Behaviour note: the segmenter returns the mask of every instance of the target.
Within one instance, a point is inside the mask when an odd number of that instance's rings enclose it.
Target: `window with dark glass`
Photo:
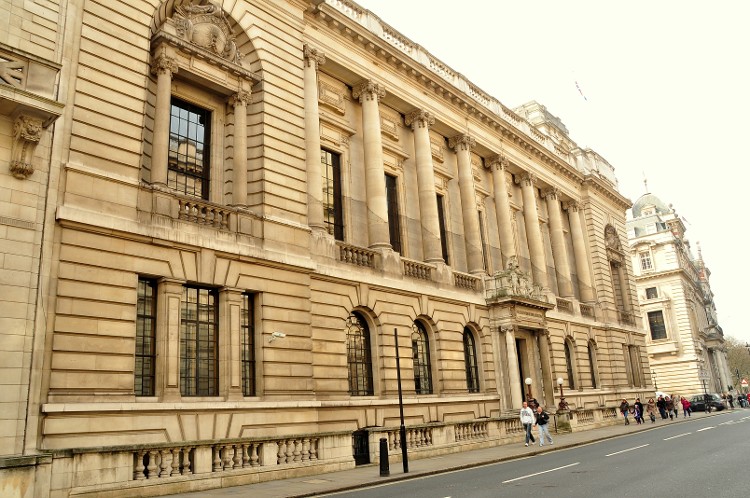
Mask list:
[[[646,288],[646,298],[649,299],[656,299],[658,296],[657,288],[655,287],[648,287],[650,288]]]
[[[182,396],[218,396],[218,295],[216,289],[184,286],[181,307],[180,338],[180,387]]]
[[[415,322],[412,327],[412,349],[415,389],[416,394],[431,394],[433,391],[432,386],[429,341],[425,328],[420,322]]]
[[[398,199],[397,177],[385,174],[386,195],[388,215],[389,235],[390,243],[394,252],[402,253],[401,240],[401,234],[400,219]]]
[[[447,233],[445,221],[444,208],[444,198],[441,194],[437,194],[437,199],[438,217],[440,234],[442,255],[443,259],[446,264],[449,264],[448,252],[447,237]]]
[[[323,178],[323,200],[324,220],[328,233],[334,236],[336,240],[344,241],[343,209],[342,204],[341,179],[340,155],[326,150],[321,150],[321,158]]]
[[[245,293],[242,298],[243,300],[241,320],[241,360],[242,376],[243,396],[256,396],[255,367],[255,339],[253,298],[253,294]]]
[[[662,311],[659,310],[657,311],[648,312],[648,319],[651,336],[652,340],[666,339],[667,337],[666,329]]]
[[[136,333],[134,379],[134,390],[136,396],[155,396],[156,344],[155,328],[156,318],[156,282],[150,279],[138,278],[137,300]]]
[[[206,199],[209,197],[210,160],[210,132],[211,112],[172,96],[171,107],[168,163],[168,186],[185,195]]]
[[[467,384],[468,392],[479,392],[479,383],[476,350],[474,338],[471,332],[468,328],[465,328],[463,334],[463,340],[465,361],[465,365]]]
[[[566,364],[566,368],[568,380],[568,388],[575,389],[575,384],[572,353],[570,342],[566,340],[564,343],[564,351]]]
[[[358,313],[351,313],[346,321],[346,334],[347,356],[349,388],[349,394],[356,396],[364,396],[373,394],[373,386],[369,331],[365,320]]]
[[[594,346],[589,342],[588,349],[588,353],[590,372],[591,380],[591,384],[593,388],[597,388],[596,371],[596,362]]]

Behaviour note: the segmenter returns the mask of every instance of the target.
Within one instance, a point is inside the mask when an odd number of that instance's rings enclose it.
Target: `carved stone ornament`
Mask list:
[[[502,171],[506,170],[509,165],[509,160],[503,155],[499,154],[489,158],[487,162],[487,166],[492,170]]]
[[[385,97],[386,93],[383,86],[371,80],[366,80],[354,86],[352,90],[352,97],[361,103],[365,100],[380,100]]]
[[[611,225],[607,225],[605,228],[605,241],[607,249],[612,249],[617,251],[621,250],[621,244],[616,229]]]
[[[449,140],[449,147],[457,151],[462,150],[469,150],[476,146],[476,140],[468,134],[453,136]]]
[[[228,102],[232,107],[246,106],[252,103],[252,97],[250,92],[242,90],[235,94],[229,97]]]
[[[420,128],[428,128],[435,124],[435,118],[433,114],[427,111],[425,111],[418,109],[411,112],[405,116],[405,122],[406,126],[411,126],[413,130]]]
[[[303,53],[305,62],[307,67],[311,67],[314,63],[316,71],[319,66],[325,64],[326,58],[324,54],[317,49],[309,46],[308,44],[304,44],[303,49]]]
[[[14,121],[12,152],[12,158],[10,164],[10,170],[14,177],[20,179],[26,179],[34,172],[33,159],[34,152],[41,138],[41,134],[43,127],[43,123],[42,119],[21,115]]]
[[[230,25],[220,6],[213,3],[205,5],[185,5],[176,7],[173,19],[176,24],[178,35],[182,37],[187,41],[195,45],[208,50],[219,56],[239,65],[243,56],[238,50]]]
[[[517,183],[523,186],[532,186],[536,183],[536,179],[535,175],[529,172],[524,172],[517,176]]]
[[[544,190],[543,195],[546,200],[551,200],[553,201],[558,199],[560,191],[560,189],[555,187],[551,187]]]
[[[568,201],[564,203],[563,207],[564,209],[569,211],[570,212],[578,212],[580,208],[580,204],[576,201]]]
[[[151,64],[151,73],[155,75],[164,74],[169,74],[170,77],[178,72],[178,65],[175,59],[164,54],[160,54],[154,58]]]

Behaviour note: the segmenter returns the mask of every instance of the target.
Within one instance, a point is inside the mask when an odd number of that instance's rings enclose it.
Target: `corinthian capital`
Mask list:
[[[563,209],[567,210],[570,212],[578,212],[580,208],[580,204],[576,201],[572,200],[568,201],[563,204]]]
[[[365,80],[354,86],[352,92],[353,98],[358,99],[361,104],[365,100],[379,100],[385,97],[386,93],[383,86],[371,80]]]
[[[151,67],[151,73],[155,75],[168,74],[170,77],[175,74],[178,70],[178,66],[175,58],[166,55],[162,53],[158,55],[152,60]]]
[[[468,134],[462,134],[449,138],[449,147],[457,151],[461,150],[468,151],[476,145],[476,140]]]
[[[517,182],[522,186],[532,186],[536,183],[536,179],[535,175],[529,172],[524,172],[517,176]]]
[[[487,162],[488,167],[492,170],[496,170],[501,172],[507,169],[509,162],[507,158],[503,155],[500,154],[490,157]]]
[[[553,201],[558,199],[560,194],[560,189],[556,187],[550,187],[546,189],[542,192],[542,194],[544,199],[547,200]]]
[[[241,90],[235,94],[229,97],[228,101],[230,105],[234,107],[245,106],[249,105],[252,101],[252,97],[250,92]]]
[[[411,126],[413,130],[420,128],[428,128],[435,123],[435,118],[433,114],[427,111],[418,109],[413,111],[405,116],[405,122],[406,126]]]
[[[317,70],[319,66],[324,64],[326,62],[326,58],[324,54],[317,49],[312,47],[307,44],[304,44],[303,49],[303,53],[306,66],[311,68],[314,63],[315,70]]]

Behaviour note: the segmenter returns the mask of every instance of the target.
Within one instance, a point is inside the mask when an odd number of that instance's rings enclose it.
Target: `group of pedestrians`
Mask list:
[[[532,432],[533,427],[538,429],[539,446],[543,447],[546,439],[551,446],[553,442],[548,426],[549,420],[549,414],[533,398],[528,401],[524,401],[523,406],[520,412],[520,419],[525,431],[525,446],[529,447],[530,441],[533,445],[536,441]],[[530,404],[536,406],[534,410]]]
[[[644,406],[638,397],[632,405],[624,398],[622,399],[619,410],[624,419],[625,426],[630,424],[629,416],[632,415],[637,424],[644,424],[644,413],[648,416],[652,423],[656,422],[656,410],[664,421],[668,418],[671,420],[678,418],[680,409],[683,411],[683,417],[690,417],[692,412],[690,401],[682,395],[678,400],[676,395],[670,396],[658,395],[656,402],[653,397],[648,400],[644,410]]]

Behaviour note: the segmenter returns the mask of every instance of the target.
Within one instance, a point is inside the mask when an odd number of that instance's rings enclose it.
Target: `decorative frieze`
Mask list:
[[[380,109],[381,133],[387,137],[395,141],[399,141],[400,128],[402,127],[402,119],[400,114],[392,109],[382,106]]]
[[[339,81],[322,74],[318,74],[318,94],[319,104],[329,109],[342,116],[346,114],[346,101],[349,100],[349,93],[345,84]]]

